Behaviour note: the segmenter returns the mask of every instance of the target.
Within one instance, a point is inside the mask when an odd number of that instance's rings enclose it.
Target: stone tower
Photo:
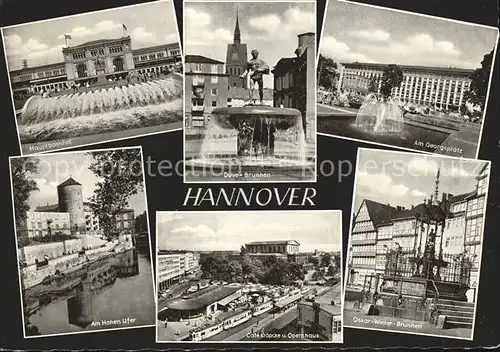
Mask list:
[[[233,43],[227,45],[226,66],[226,73],[229,75],[228,80],[230,87],[240,87],[247,88],[247,79],[242,79],[238,77],[244,72],[247,61],[247,45],[241,42],[241,36],[239,24],[239,15],[237,9],[236,17],[236,21],[234,33]]]
[[[72,234],[85,232],[86,227],[84,210],[83,205],[82,185],[71,177],[62,183],[57,187],[58,193],[58,207],[59,212],[65,212],[69,213],[70,219],[70,228]]]

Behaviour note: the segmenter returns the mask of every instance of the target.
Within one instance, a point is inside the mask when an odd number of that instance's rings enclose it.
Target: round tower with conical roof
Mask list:
[[[58,194],[58,204],[59,212],[65,212],[69,213],[70,219],[70,225],[71,233],[73,234],[85,232],[86,227],[85,222],[85,217],[83,203],[82,185],[71,177],[57,186]]]

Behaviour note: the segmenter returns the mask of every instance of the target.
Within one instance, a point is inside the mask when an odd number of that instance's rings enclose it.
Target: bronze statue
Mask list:
[[[253,99],[253,92],[255,88],[255,84],[257,84],[259,92],[260,103],[263,104],[263,75],[269,74],[269,65],[263,60],[258,57],[259,53],[256,49],[251,51],[252,58],[247,63],[245,70],[239,78],[244,78],[248,75],[250,75],[250,83],[249,98],[251,103]]]

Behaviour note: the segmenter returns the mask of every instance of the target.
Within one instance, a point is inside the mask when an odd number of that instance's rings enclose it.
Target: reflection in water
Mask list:
[[[143,254],[135,250],[131,250],[94,264],[81,273],[81,281],[67,294],[62,297],[53,298],[51,302],[41,308],[33,315],[29,317],[30,329],[35,334],[34,325],[42,335],[49,334],[75,332],[85,330],[94,330],[147,325],[154,324],[154,297],[150,262],[148,261],[149,253]],[[30,331],[26,331],[27,336]]]

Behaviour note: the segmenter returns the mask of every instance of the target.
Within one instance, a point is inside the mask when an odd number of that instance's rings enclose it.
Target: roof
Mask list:
[[[38,72],[50,69],[63,68],[65,68],[65,63],[63,62],[56,62],[58,63],[53,63],[44,65],[29,67],[16,70],[8,71],[11,75],[16,74],[23,75],[21,74],[29,73]]]
[[[235,99],[249,100],[248,99],[249,93],[248,89],[240,87],[229,87],[228,96],[228,98]],[[264,88],[263,91],[264,97],[263,95],[263,100],[273,100],[273,89],[268,88]]]
[[[467,69],[451,67],[441,67],[425,66],[403,65],[396,64],[403,71],[439,71],[443,73],[447,73],[461,75],[469,76],[476,70],[472,69]],[[389,64],[368,63],[358,62],[352,62],[350,63],[342,63],[343,66],[351,68],[362,68],[384,70]]]
[[[204,308],[227,297],[240,289],[241,288],[229,287],[225,287],[215,286],[202,289],[192,294],[188,295],[178,298],[176,298],[166,303],[167,309],[180,310],[195,310]]]
[[[236,297],[231,294],[231,295],[228,296],[219,301],[218,304],[221,305],[225,306],[231,302],[237,299],[239,297]]]
[[[199,63],[218,64],[224,64],[224,62],[220,61],[214,59],[199,55],[186,55],[185,58],[185,63]]]
[[[45,206],[40,206],[36,207],[35,212],[57,212],[59,208],[58,204],[48,204]]]
[[[296,59],[297,58],[281,58],[276,64],[272,70],[272,74],[277,73],[285,71],[285,72],[290,70],[289,69],[294,63]]]
[[[291,244],[300,245],[297,241],[293,240],[282,240],[278,241],[256,241],[245,244],[248,245],[268,245],[287,244]]]
[[[86,42],[81,44],[69,47],[66,49],[79,48],[85,48],[85,47],[98,45],[112,43],[123,40],[124,39],[130,39],[130,36],[125,37],[110,39],[102,39],[91,41]]]
[[[285,306],[302,298],[302,294],[297,294],[290,296],[280,301],[275,303],[276,305],[277,306],[281,308]]]
[[[132,50],[133,55],[138,55],[166,49],[173,49],[180,48],[179,43],[175,42],[176,43],[172,43],[154,46],[135,49]]]
[[[67,180],[57,186],[59,187],[63,187],[76,185],[80,186],[82,185],[71,177],[70,176]]]

